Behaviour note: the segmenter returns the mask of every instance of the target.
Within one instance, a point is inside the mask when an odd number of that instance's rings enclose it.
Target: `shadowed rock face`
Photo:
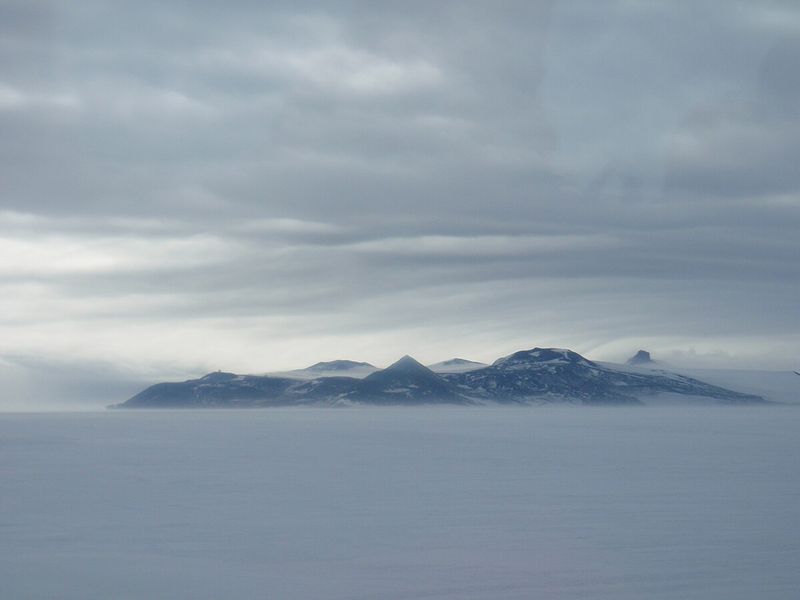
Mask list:
[[[291,379],[245,375],[237,375],[230,373],[214,372],[199,379],[176,383],[159,383],[144,390],[120,406],[125,407],[162,408],[187,408],[252,406],[270,404],[269,400],[281,398],[296,381]]]
[[[650,364],[654,362],[651,357],[650,353],[644,350],[639,350],[637,353],[626,361],[626,364],[632,366]]]
[[[471,404],[503,403],[508,404],[531,404],[555,402],[568,402],[588,404],[638,404],[642,397],[665,392],[690,396],[699,396],[726,403],[763,403],[763,398],[737,392],[665,371],[630,372],[599,365],[570,350],[549,348],[535,348],[518,352],[496,360],[492,365],[460,373],[435,373],[409,356],[405,356],[390,366],[360,379],[352,377],[321,377],[309,380],[300,380],[287,377],[257,376],[218,372],[209,374],[199,379],[176,383],[160,383],[146,389],[118,407],[132,408],[300,406],[304,405],[331,406],[355,404],[374,405]]]

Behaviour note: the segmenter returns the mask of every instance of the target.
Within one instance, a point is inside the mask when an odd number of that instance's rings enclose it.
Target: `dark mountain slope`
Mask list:
[[[461,396],[453,386],[441,377],[409,356],[405,356],[385,369],[371,374],[360,381],[353,394],[347,397],[352,401],[373,404],[461,404],[468,403],[467,399]]]
[[[198,379],[175,383],[162,383],[151,386],[130,399],[121,406],[128,407],[168,408],[175,407],[224,407],[249,406],[261,404],[270,399],[277,399],[283,396],[290,387],[297,384],[296,380],[281,378],[247,375],[238,375],[231,373],[215,372]]]

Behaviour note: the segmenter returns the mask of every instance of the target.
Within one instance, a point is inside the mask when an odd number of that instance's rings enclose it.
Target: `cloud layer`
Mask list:
[[[0,10],[0,354],[18,374],[34,365],[74,363],[89,381],[97,363],[150,377],[170,377],[219,368],[254,372],[291,368],[324,359],[351,358],[383,363],[407,351],[432,362],[458,353],[481,361],[533,344],[568,346],[599,359],[620,359],[644,345],[654,353],[708,363],[722,354],[731,365],[794,367],[800,332],[796,301],[800,294],[800,125],[800,12],[792,2],[700,2],[680,7],[672,2],[619,0],[608,2],[414,2],[395,7],[371,2],[281,3],[157,2],[4,2]]]

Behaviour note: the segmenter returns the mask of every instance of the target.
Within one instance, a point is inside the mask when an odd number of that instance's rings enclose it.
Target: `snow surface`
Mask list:
[[[800,409],[792,406],[692,408],[405,408],[137,411],[47,414],[0,414],[0,598],[73,599],[193,598],[371,600],[498,600],[542,598],[610,600],[668,599],[783,600],[796,597],[800,584],[800,486],[796,458],[800,453]]]

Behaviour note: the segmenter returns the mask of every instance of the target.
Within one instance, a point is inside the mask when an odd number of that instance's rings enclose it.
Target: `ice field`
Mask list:
[[[657,599],[784,600],[797,595],[800,582],[800,408],[775,406],[755,408],[472,408],[297,409],[0,414],[0,597],[29,599],[246,598],[359,600],[452,599]]]

